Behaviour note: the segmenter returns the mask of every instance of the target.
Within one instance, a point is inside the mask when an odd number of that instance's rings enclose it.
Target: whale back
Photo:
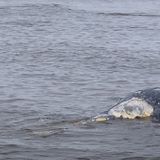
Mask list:
[[[113,106],[108,110],[100,114],[93,118],[93,121],[102,121],[117,118],[124,118],[130,119],[141,118],[152,117],[152,120],[155,122],[160,122],[160,89],[158,86],[157,88],[153,88],[142,90],[132,93],[125,98],[123,99],[115,105]]]
[[[160,108],[160,88],[158,87],[156,88],[154,88],[142,90],[136,92],[132,94],[132,96],[140,98],[144,100],[148,103],[154,107],[158,108],[156,107]]]
[[[143,118],[152,116],[153,118],[153,120],[160,121],[160,88],[149,88],[151,89],[140,90],[129,95],[124,99],[112,107],[107,113],[110,117],[111,116],[118,118],[126,118],[130,119],[139,118]]]
[[[153,107],[145,101],[142,99],[135,97],[133,97],[130,99],[120,103],[108,111],[108,115],[111,116],[113,116],[117,118],[122,118],[126,119],[125,118],[129,119],[142,118],[148,117],[152,115],[153,113]]]

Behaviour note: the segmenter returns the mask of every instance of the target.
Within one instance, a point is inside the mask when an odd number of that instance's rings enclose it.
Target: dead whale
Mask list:
[[[101,122],[102,121],[106,121],[110,119],[120,118],[123,119],[129,119],[142,118],[151,117],[152,120],[160,122],[160,88],[158,87],[156,88],[152,88],[148,89],[140,90],[129,95],[118,103],[112,107],[107,111],[104,112],[93,118],[93,121]]]

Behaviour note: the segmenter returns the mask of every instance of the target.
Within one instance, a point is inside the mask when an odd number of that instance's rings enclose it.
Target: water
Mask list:
[[[159,53],[160,49],[160,2],[156,0],[48,0],[11,0],[1,0],[0,3],[0,107],[0,159],[31,160],[95,160],[99,159],[116,160],[155,160],[160,158],[159,149],[160,125],[147,120],[135,120],[131,121],[123,120],[116,120],[112,123],[106,124],[84,123],[79,123],[80,120],[97,114],[108,109],[112,105],[129,93],[140,89],[159,86],[160,82],[159,73],[160,65],[159,61],[160,57]]]

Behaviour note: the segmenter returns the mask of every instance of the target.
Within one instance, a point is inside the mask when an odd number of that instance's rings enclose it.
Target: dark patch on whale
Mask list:
[[[120,101],[120,102],[113,106],[107,111],[106,111],[95,117],[94,116],[94,120],[98,121],[111,119],[116,118],[130,119],[141,118],[151,117],[153,121],[160,122],[160,88],[158,87],[156,88],[152,88],[141,90],[140,90],[129,95],[125,98]]]

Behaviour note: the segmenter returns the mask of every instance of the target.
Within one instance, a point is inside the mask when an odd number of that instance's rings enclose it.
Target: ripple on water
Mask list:
[[[122,160],[133,159],[158,160],[160,147],[159,142],[160,128],[158,123],[153,123],[149,120],[116,120],[109,123],[99,123],[91,122],[89,118],[107,110],[110,106],[129,93],[143,88],[159,86],[160,82],[159,74],[160,62],[159,64],[160,39],[159,24],[160,14],[159,8],[160,2],[153,0],[120,0],[116,1],[96,0],[29,0],[0,0],[0,113],[0,159],[31,160],[106,160]]]

